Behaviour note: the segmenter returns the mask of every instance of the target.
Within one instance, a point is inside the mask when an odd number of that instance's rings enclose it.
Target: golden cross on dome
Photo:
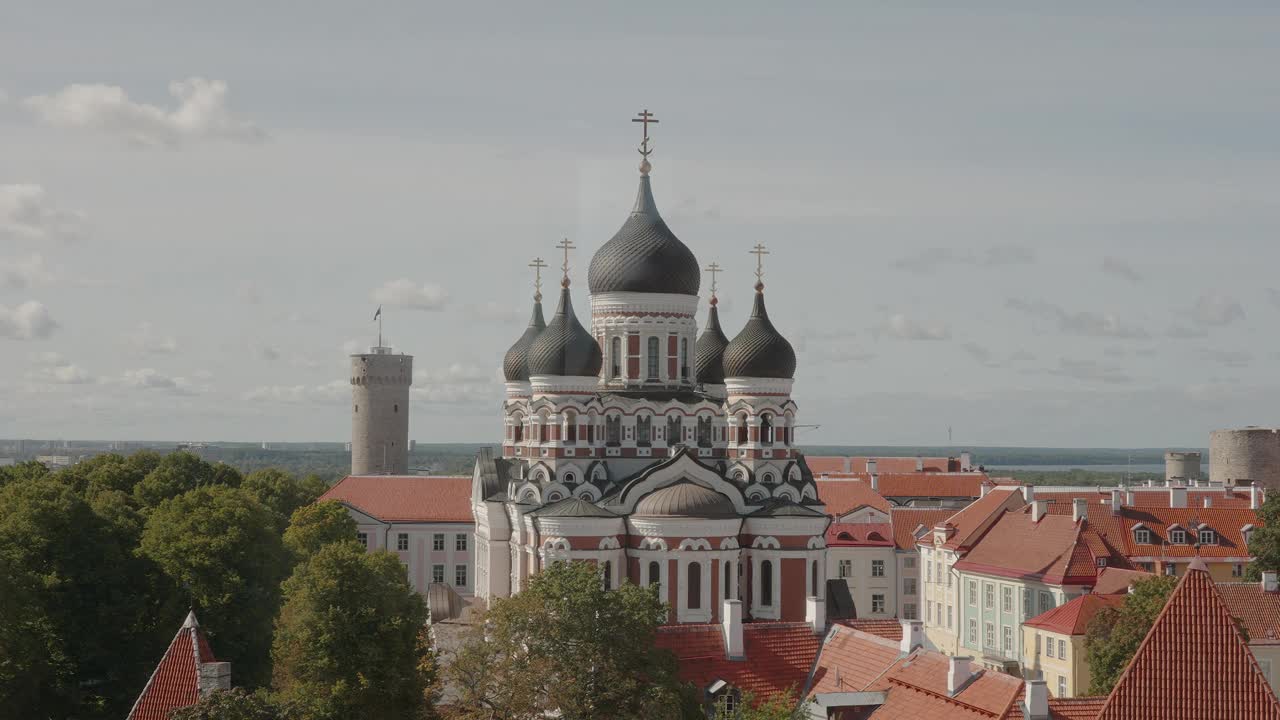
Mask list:
[[[569,251],[577,248],[568,238],[564,238],[556,247],[563,250],[564,254],[564,259],[562,267],[563,274],[562,287],[569,287]]]
[[[541,269],[548,267],[550,266],[537,256],[528,266],[535,269],[535,299],[539,301],[542,299],[541,286]]]
[[[721,268],[717,263],[713,262],[704,269],[711,275],[711,288],[710,286],[711,297],[714,298],[717,290],[717,274],[723,270]]]
[[[632,119],[632,122],[642,123],[643,127],[643,138],[642,143],[639,149],[640,154],[647,159],[648,156],[652,151],[649,146],[648,125],[651,123],[657,123],[660,121],[649,111],[645,108],[642,112],[637,113],[637,117]]]
[[[761,289],[763,286],[762,278],[763,274],[763,256],[769,254],[769,252],[762,243],[757,243],[753,249],[748,252],[757,256],[757,268],[756,272],[757,282],[757,289]]]

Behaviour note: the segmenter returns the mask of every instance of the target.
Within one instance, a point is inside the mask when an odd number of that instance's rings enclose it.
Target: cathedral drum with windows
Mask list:
[[[481,451],[474,472],[472,498],[476,527],[476,593],[487,599],[515,594],[547,563],[570,559],[598,564],[605,584],[656,584],[671,608],[671,623],[719,622],[724,600],[740,600],[746,617],[757,620],[809,620],[825,606],[825,530],[829,522],[804,457],[793,447],[796,407],[790,396],[797,359],[791,346],[773,325],[766,310],[762,275],[763,246],[756,245],[757,273],[752,311],[741,332],[730,340],[721,329],[716,296],[716,264],[707,268],[712,277],[706,326],[698,336],[697,315],[701,275],[695,254],[672,232],[658,212],[651,186],[647,129],[638,192],[632,211],[616,234],[596,252],[589,266],[590,324],[584,327],[573,310],[569,266],[572,243],[563,240],[563,275],[557,307],[545,323],[541,303],[541,258],[530,265],[538,272],[531,323],[505,356],[504,436],[500,452]]]

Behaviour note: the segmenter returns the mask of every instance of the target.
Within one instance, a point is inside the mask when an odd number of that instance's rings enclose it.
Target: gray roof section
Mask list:
[[[764,502],[763,507],[751,514],[752,516],[775,517],[824,517],[823,513],[785,498],[770,498]]]
[[[617,515],[594,504],[576,497],[569,497],[556,502],[529,513],[532,517],[591,517],[608,518],[617,517]]]
[[[525,331],[521,336],[510,348],[504,357],[503,368],[505,379],[509,382],[527,381],[529,377],[527,358],[529,348],[538,335],[546,328],[541,302],[537,300],[534,304],[531,320]]]
[[[595,339],[580,323],[573,311],[569,289],[566,285],[562,290],[559,305],[551,321],[532,343],[528,352],[528,371],[530,376],[598,376],[602,363],[602,353]]]
[[[641,177],[636,202],[631,214],[614,236],[597,251],[590,264],[588,284],[591,294],[610,292],[636,292],[698,295],[700,274],[697,259],[689,248],[676,237],[659,214],[651,191],[650,178],[646,175]]]
[[[723,384],[725,379],[723,360],[725,350],[729,342],[720,325],[717,306],[713,304],[710,308],[705,329],[696,342],[695,361],[697,382],[701,384]]]
[[[762,288],[756,293],[751,316],[741,332],[730,341],[724,352],[724,376],[729,377],[794,378],[796,363],[796,355],[791,345],[774,327],[767,314]]]

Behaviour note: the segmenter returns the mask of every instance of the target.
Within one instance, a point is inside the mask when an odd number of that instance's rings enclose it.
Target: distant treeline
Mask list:
[[[924,446],[806,446],[801,449],[808,455],[818,456],[833,455],[856,456],[912,456],[939,457],[956,456],[965,451],[972,453],[975,462],[985,466],[1016,465],[1062,465],[1084,467],[1091,465],[1121,465],[1131,463],[1137,465],[1163,464],[1165,451],[1170,450],[1202,452],[1206,461],[1208,457],[1207,449],[1193,448],[1063,448]]]

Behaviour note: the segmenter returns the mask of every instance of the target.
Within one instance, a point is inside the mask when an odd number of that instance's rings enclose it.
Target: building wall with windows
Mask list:
[[[473,524],[447,523],[382,523],[356,510],[348,508],[358,527],[357,540],[363,538],[369,551],[385,549],[397,555],[406,566],[409,582],[419,592],[425,594],[430,583],[441,583],[449,585],[460,595],[468,596],[474,593],[473,559],[475,547],[474,528]]]
[[[1080,593],[1073,591],[1070,595],[1060,586],[1021,581],[964,571],[960,571],[958,575],[962,592],[960,614],[963,624],[963,632],[959,643],[962,653],[992,659],[1021,662],[1026,652],[1022,622],[1063,604]],[[1050,691],[1054,690],[1055,684],[1050,681]]]
[[[919,567],[922,603],[920,609],[924,623],[926,643],[930,648],[946,654],[956,655],[959,647],[958,588],[957,577],[953,567],[959,556],[956,552],[940,547],[921,545]]]
[[[892,545],[876,547],[849,547],[833,544],[829,539],[826,563],[826,577],[833,580],[840,580],[846,585],[854,603],[857,618],[894,618],[898,611],[898,559]]]
[[[1027,626],[1019,639],[1025,649],[1025,655],[1022,660],[1024,675],[1044,679],[1051,696],[1065,698],[1089,695],[1091,676],[1086,656],[1084,636],[1051,632]]]

